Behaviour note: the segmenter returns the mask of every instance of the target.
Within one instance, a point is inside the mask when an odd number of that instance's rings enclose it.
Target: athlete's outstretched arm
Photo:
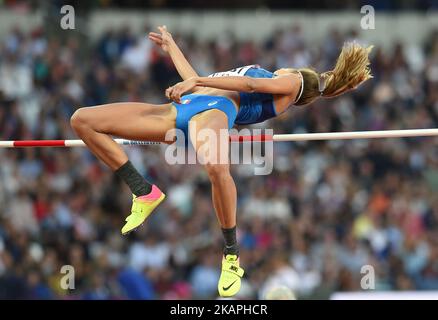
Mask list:
[[[193,77],[181,82],[166,90],[166,96],[170,99],[180,103],[180,97],[186,92],[191,91],[196,87],[207,87],[242,92],[253,92],[290,95],[297,94],[301,81],[298,74],[287,74],[272,78],[254,78],[243,76],[213,77]]]
[[[184,81],[192,77],[197,77],[199,76],[187,60],[182,52],[176,43],[173,39],[171,34],[167,30],[166,26],[157,27],[162,34],[151,32],[149,34],[149,39],[158,45],[166,52],[169,54],[179,74]]]

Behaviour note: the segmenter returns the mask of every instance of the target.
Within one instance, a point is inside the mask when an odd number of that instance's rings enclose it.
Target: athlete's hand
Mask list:
[[[168,88],[165,93],[166,97],[169,99],[174,101],[178,103],[181,103],[181,96],[185,93],[193,90],[196,86],[196,77],[193,77],[178,83],[173,86]]]
[[[148,38],[157,45],[161,47],[163,51],[168,52],[171,45],[174,41],[171,34],[167,31],[167,28],[164,24],[163,26],[159,26],[158,29],[161,33],[150,32]]]

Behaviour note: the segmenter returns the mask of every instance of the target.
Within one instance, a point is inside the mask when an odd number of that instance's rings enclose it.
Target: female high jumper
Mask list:
[[[144,103],[116,103],[78,109],[71,118],[71,126],[88,147],[90,151],[118,175],[129,187],[133,195],[132,213],[126,218],[126,223],[121,230],[122,234],[126,234],[140,226],[151,213],[165,198],[165,194],[156,186],[149,183],[134,167],[121,147],[113,140],[112,136],[128,139],[166,142],[166,134],[169,130],[180,129],[185,133],[186,143],[191,140],[199,157],[199,150],[211,150],[202,154],[204,166],[212,185],[212,199],[215,211],[222,230],[225,244],[218,290],[220,296],[227,297],[234,296],[240,289],[243,270],[239,264],[239,251],[236,239],[236,187],[230,172],[229,164],[217,163],[212,159],[219,159],[219,153],[229,152],[229,145],[221,146],[197,138],[197,131],[207,128],[214,131],[219,137],[219,132],[232,128],[234,124],[249,124],[258,123],[277,116],[289,109],[292,105],[300,106],[309,104],[322,97],[329,98],[337,96],[355,88],[371,77],[369,66],[369,55],[371,47],[365,48],[355,43],[345,44],[333,70],[320,74],[310,68],[296,69],[288,68],[270,72],[255,65],[237,68],[229,71],[216,73],[208,77],[200,77],[186,59],[165,26],[158,27],[160,33],[151,32],[148,38],[169,54],[183,81],[167,89],[165,95],[173,102],[160,105],[155,105]]]

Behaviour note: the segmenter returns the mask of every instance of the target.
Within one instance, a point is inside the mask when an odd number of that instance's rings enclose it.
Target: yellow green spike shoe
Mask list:
[[[132,231],[141,225],[153,211],[164,199],[165,195],[157,186],[153,185],[151,191],[148,195],[137,197],[133,194],[133,202],[131,212],[131,214],[126,218],[126,222],[120,232],[124,235]]]
[[[239,265],[239,258],[235,255],[226,255],[222,262],[222,269],[220,278],[218,284],[218,292],[221,297],[231,297],[237,294],[241,287],[241,278],[243,277],[244,271]]]

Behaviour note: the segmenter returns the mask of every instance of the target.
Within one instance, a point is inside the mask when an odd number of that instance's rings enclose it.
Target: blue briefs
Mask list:
[[[228,120],[228,130],[233,127],[237,114],[236,108],[233,102],[228,98],[221,96],[214,96],[194,94],[189,94],[181,97],[181,103],[172,103],[176,108],[177,112],[176,121],[176,128],[182,130],[184,133],[186,146],[189,140],[189,134],[188,129],[191,118],[199,113],[209,110],[215,109],[223,111],[226,115]]]

